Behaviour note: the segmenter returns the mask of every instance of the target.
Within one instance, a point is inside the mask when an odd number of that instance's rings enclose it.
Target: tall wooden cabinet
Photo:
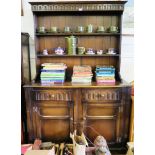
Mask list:
[[[30,2],[34,17],[35,42],[36,56],[36,64],[37,73],[35,82],[24,86],[25,88],[25,94],[27,102],[27,116],[29,137],[29,141],[33,141],[37,137],[41,138],[44,141],[49,140],[54,142],[58,142],[70,141],[69,133],[76,129],[78,133],[84,132],[86,136],[92,141],[99,134],[103,135],[107,140],[111,148],[122,148],[126,143],[128,139],[130,106],[130,85],[122,80],[120,76],[121,38],[121,32],[122,16],[125,2],[124,0],[118,1],[115,0],[111,1],[89,1],[45,2]],[[78,39],[78,46],[83,46],[86,48],[92,48],[96,50],[114,48],[118,49],[118,53],[114,55],[107,54],[99,55],[63,55],[61,56],[57,55],[51,50],[48,55],[43,55],[41,51],[45,49],[53,49],[59,46],[66,47],[65,40],[65,36],[75,35]],[[46,62],[62,62],[67,65],[66,76],[66,82],[62,85],[41,85],[38,79],[40,71],[41,64]],[[78,85],[70,83],[74,65],[91,65],[94,75],[92,84],[88,85]],[[117,81],[115,85],[98,85],[95,81],[95,65],[113,65],[116,69],[116,74],[115,76]],[[119,33],[98,33],[95,31],[92,33],[76,33],[75,28],[80,25],[85,26],[90,24],[93,25],[95,30],[98,26],[102,25],[108,28],[113,25],[119,27]],[[53,26],[57,26],[59,29],[59,33],[39,33],[35,31],[39,26],[43,26],[47,29]],[[74,29],[72,33],[64,33],[62,29],[66,26],[69,26]]]

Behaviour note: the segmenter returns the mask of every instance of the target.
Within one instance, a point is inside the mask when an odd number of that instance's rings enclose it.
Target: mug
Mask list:
[[[97,29],[97,31],[101,31],[102,32],[106,31],[106,28],[103,26],[98,26]]]
[[[57,27],[53,26],[55,27],[51,27],[50,30],[52,32],[57,32]]]
[[[87,27],[87,31],[88,33],[92,33],[93,31],[93,25],[89,24]]]
[[[45,32],[45,27],[44,26],[40,26],[38,29],[38,32],[43,33]]]
[[[81,54],[79,55],[84,54],[85,51],[85,47],[78,47],[78,54]]]
[[[64,27],[64,32],[70,32],[70,28],[71,27],[68,26]]]
[[[78,26],[77,28],[77,32],[84,32],[84,27],[82,26]]]
[[[116,26],[110,26],[109,30],[112,32],[117,32],[118,31],[118,27]]]

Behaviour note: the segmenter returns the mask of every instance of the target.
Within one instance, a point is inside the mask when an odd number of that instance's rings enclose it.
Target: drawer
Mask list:
[[[71,90],[66,90],[62,89],[64,90],[60,89],[61,90],[55,89],[57,90],[33,90],[32,92],[32,96],[33,100],[38,101],[51,101],[49,100],[56,101],[71,101],[72,99],[72,94]]]
[[[82,97],[83,101],[116,101],[121,100],[121,90],[119,89],[95,89],[89,90],[91,89],[86,89],[82,91]]]

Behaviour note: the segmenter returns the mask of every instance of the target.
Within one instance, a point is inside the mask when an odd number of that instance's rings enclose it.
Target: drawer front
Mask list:
[[[71,90],[61,90],[63,89],[59,90],[58,89],[56,90],[33,90],[32,92],[32,96],[33,100],[38,101],[51,101],[49,100],[56,101],[72,101],[72,94]]]
[[[83,102],[84,101],[116,101],[121,100],[121,90],[119,89],[95,89],[91,90],[85,89],[87,90],[83,90],[82,95]]]

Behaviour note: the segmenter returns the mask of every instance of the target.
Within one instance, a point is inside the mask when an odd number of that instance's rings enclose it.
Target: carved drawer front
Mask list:
[[[72,99],[72,95],[71,90],[35,90],[32,92],[33,98],[34,100],[39,101],[44,101],[48,100],[47,101],[51,100],[56,101],[71,101]]]
[[[83,98],[83,101],[117,101],[121,99],[121,93],[119,89],[95,89],[91,90],[85,89],[87,90],[83,90],[82,94]]]

